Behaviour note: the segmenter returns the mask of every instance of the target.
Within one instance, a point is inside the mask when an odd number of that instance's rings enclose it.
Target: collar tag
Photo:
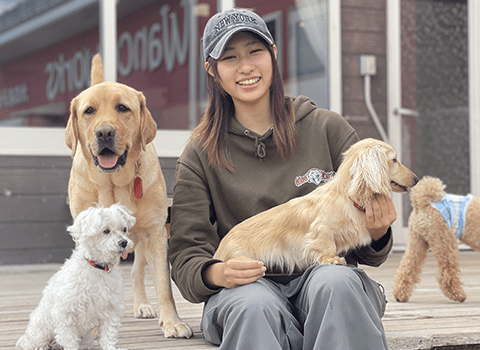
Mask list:
[[[140,199],[143,197],[143,193],[142,180],[139,173],[140,162],[138,161],[136,161],[135,166],[135,170],[134,189],[134,195],[136,199]]]
[[[134,195],[136,199],[141,199],[143,196],[142,180],[140,176],[137,176],[134,180]]]

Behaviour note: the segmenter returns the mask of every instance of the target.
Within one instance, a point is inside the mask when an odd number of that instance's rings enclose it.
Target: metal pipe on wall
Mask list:
[[[376,75],[376,57],[372,55],[362,55],[360,58],[360,72],[364,79],[364,94],[366,107],[373,121],[375,126],[381,137],[383,141],[389,143],[389,139],[387,134],[376,112],[372,102],[371,95],[371,76]]]

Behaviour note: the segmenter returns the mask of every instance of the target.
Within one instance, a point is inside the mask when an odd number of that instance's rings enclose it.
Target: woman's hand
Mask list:
[[[213,289],[218,287],[233,288],[254,282],[263,277],[265,274],[266,269],[261,261],[259,261],[243,256],[235,258],[223,262],[215,263],[209,266],[203,271],[202,276],[205,283],[208,287]]]
[[[365,207],[366,226],[373,240],[376,241],[382,238],[386,234],[387,230],[396,219],[396,212],[393,203],[392,199],[387,195],[383,195],[377,194],[371,204]]]

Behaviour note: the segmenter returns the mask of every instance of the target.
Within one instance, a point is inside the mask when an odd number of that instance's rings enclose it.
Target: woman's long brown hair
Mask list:
[[[201,145],[207,153],[210,165],[215,168],[225,168],[233,173],[234,171],[234,165],[226,158],[227,147],[226,142],[228,119],[236,114],[233,101],[231,97],[223,88],[219,79],[213,77],[218,77],[217,60],[209,57],[207,61],[213,72],[213,76],[207,73],[207,85],[208,105],[206,111],[199,124],[193,131],[191,140],[199,139]],[[285,98],[282,79],[279,70],[273,47],[261,39],[269,51],[272,59],[272,82],[270,88],[270,107],[273,117],[273,137],[279,154],[284,161],[295,152],[296,144],[295,119],[292,100]]]

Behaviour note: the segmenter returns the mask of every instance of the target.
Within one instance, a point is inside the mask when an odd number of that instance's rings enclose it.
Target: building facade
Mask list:
[[[113,45],[117,60],[104,60],[104,66],[116,66],[114,79],[143,92],[159,130],[154,141],[171,196],[175,162],[206,107],[205,72],[199,43],[207,20],[216,12],[231,6],[253,9],[266,20],[278,47],[278,60],[288,95],[309,95],[319,106],[341,113],[362,137],[384,138],[396,148],[404,164],[410,166],[419,176],[430,175],[443,178],[449,192],[463,194],[477,191],[477,135],[479,119],[473,96],[478,93],[476,67],[480,62],[474,40],[480,37],[479,30],[468,18],[480,12],[474,0],[297,0],[180,0],[118,0],[115,18],[101,17],[108,0],[25,0],[0,16],[0,214],[0,264],[61,261],[70,254],[72,243],[64,228],[72,222],[68,207],[67,186],[71,163],[69,150],[64,143],[64,129],[69,116],[70,100],[90,85],[90,64],[92,56],[106,46],[100,40],[108,25],[116,29]],[[407,241],[406,223],[409,211],[408,195],[394,197],[399,218],[394,230],[397,249],[401,249]]]

